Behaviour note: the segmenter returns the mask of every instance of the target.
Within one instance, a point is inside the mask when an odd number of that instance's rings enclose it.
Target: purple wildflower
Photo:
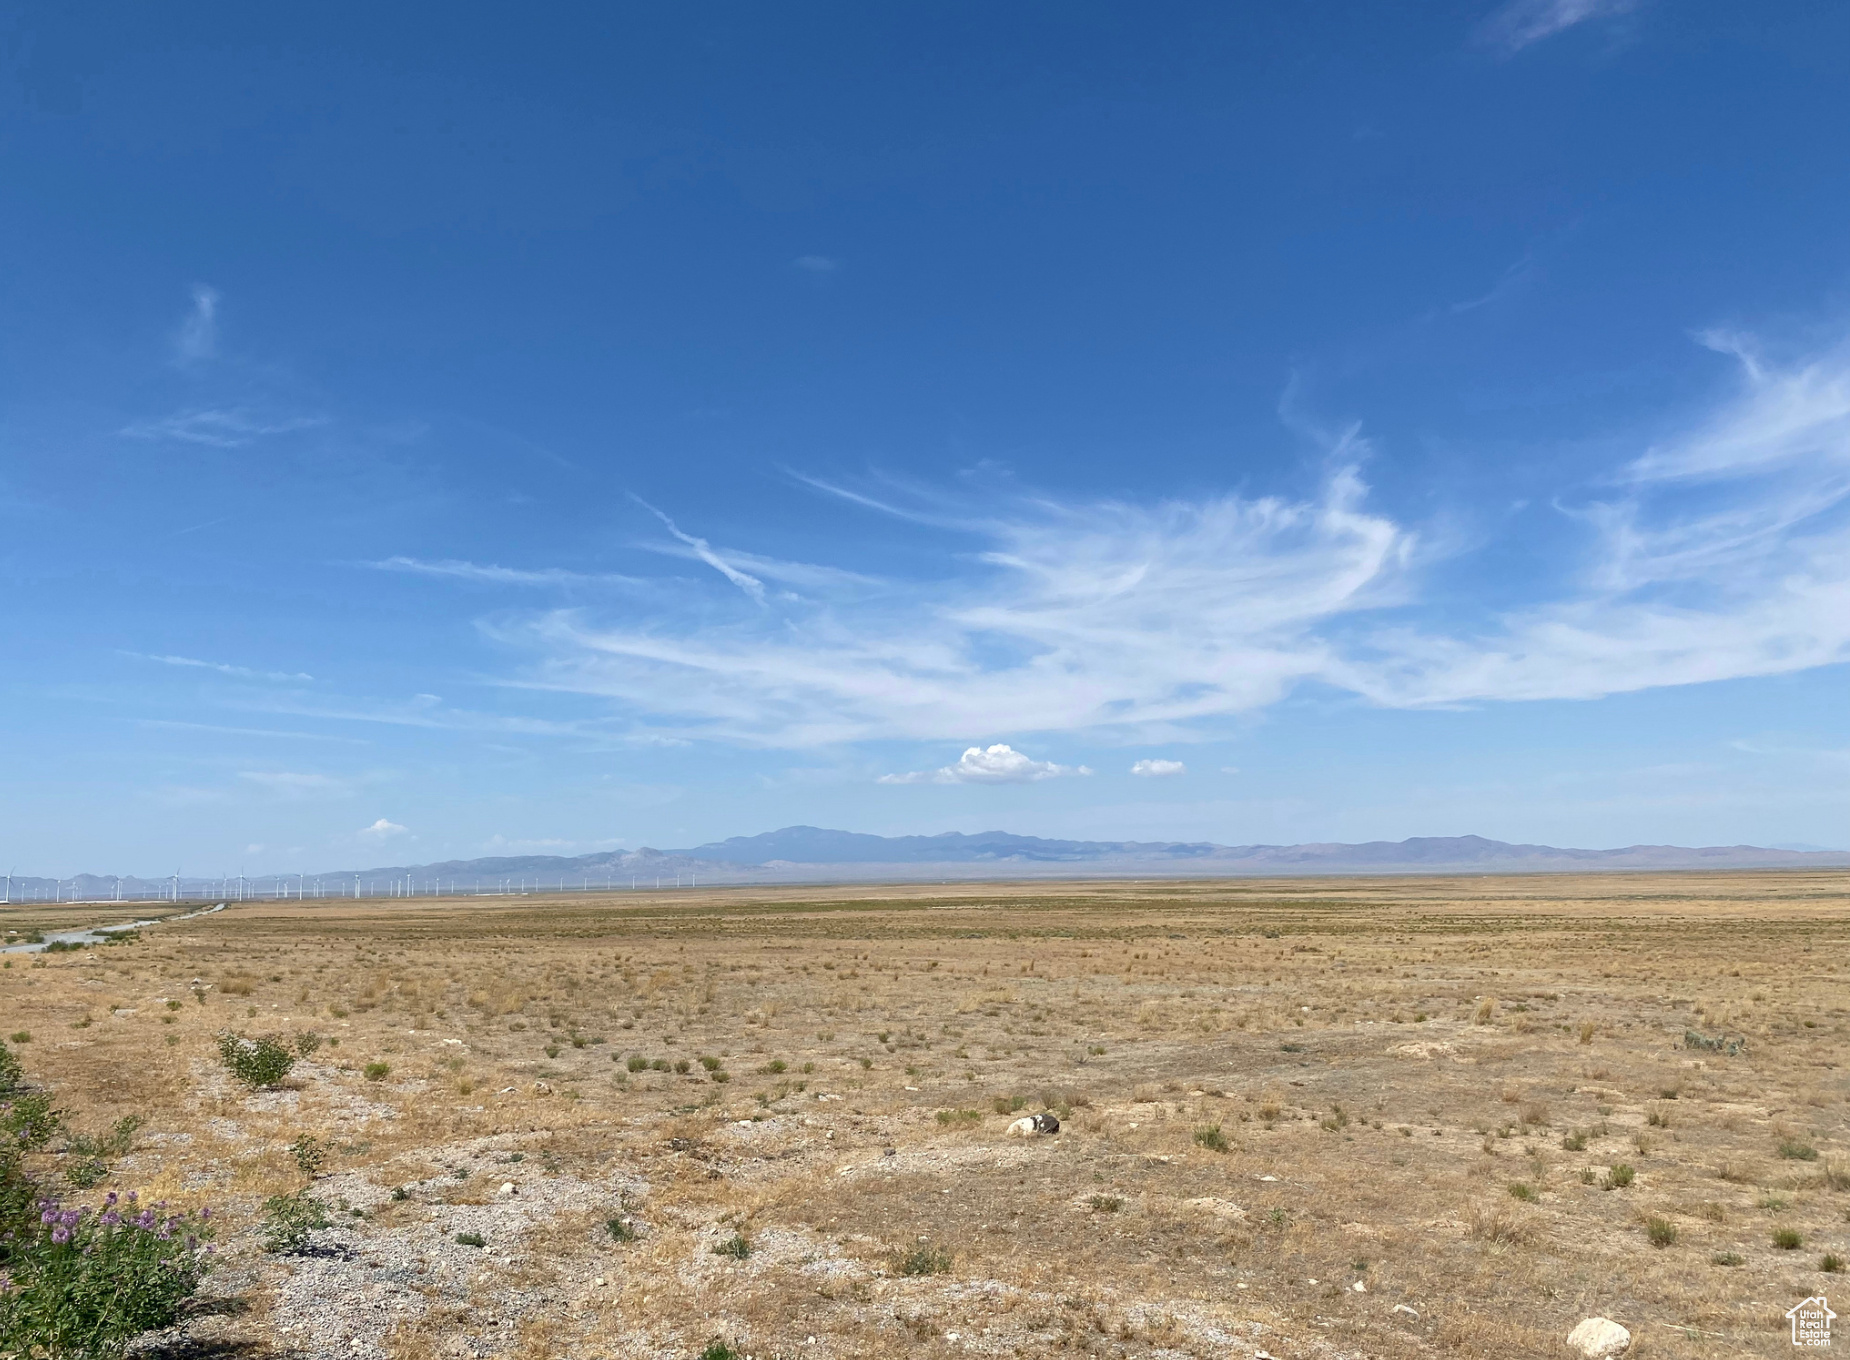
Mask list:
[[[64,1245],[70,1241],[71,1233],[69,1229],[61,1225],[53,1229],[51,1240],[54,1245]]]

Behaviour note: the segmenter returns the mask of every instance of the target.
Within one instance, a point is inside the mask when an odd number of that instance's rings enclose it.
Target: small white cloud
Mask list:
[[[408,829],[404,826],[392,822],[382,817],[369,826],[361,830],[358,834],[365,838],[382,841],[406,834]]]
[[[833,258],[816,254],[806,254],[796,258],[792,263],[795,268],[807,272],[820,274],[833,272],[839,268],[839,262]]]
[[[253,855],[261,853],[265,848],[264,844],[260,843],[250,843],[246,845],[244,852],[249,855]]]
[[[1131,774],[1142,777],[1167,777],[1183,775],[1187,769],[1183,762],[1164,759],[1142,759],[1135,762],[1130,769]]]
[[[1239,768],[1232,766],[1224,766],[1219,768],[1221,773],[1231,775],[1236,775],[1240,773]]]
[[[1034,782],[1055,777],[1091,775],[1092,771],[1086,766],[1070,767],[1046,761],[1037,761],[1005,744],[967,748],[956,763],[936,770],[884,775],[877,781],[884,784],[953,783],[976,783],[989,784]]]
[[[214,357],[217,347],[217,325],[216,314],[219,298],[217,291],[205,285],[196,285],[192,291],[193,306],[174,337],[175,359],[182,364],[195,362]]]

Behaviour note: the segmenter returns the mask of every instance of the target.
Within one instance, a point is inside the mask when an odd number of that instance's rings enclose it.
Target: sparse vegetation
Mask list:
[[[951,1270],[953,1262],[951,1252],[947,1249],[921,1243],[902,1253],[894,1263],[895,1273],[904,1276],[927,1276],[947,1273]]]
[[[1726,879],[1727,909],[1705,916],[1717,881],[1675,876],[1598,879],[1325,881],[1224,885],[916,885],[877,896],[812,888],[682,898],[659,919],[627,899],[277,906],[8,972],[0,1023],[39,1032],[38,1052],[73,1079],[1,1095],[0,1123],[46,1135],[28,1160],[49,1186],[110,1174],[109,1132],[132,1108],[149,1118],[123,1171],[182,1200],[217,1175],[239,1241],[260,1239],[266,1198],[312,1183],[334,1228],[305,1230],[315,1275],[363,1289],[385,1252],[411,1240],[466,1272],[484,1322],[533,1331],[535,1353],[599,1354],[597,1319],[620,1305],[690,1358],[726,1317],[726,1345],[767,1355],[790,1318],[841,1353],[939,1346],[950,1329],[1005,1351],[1213,1350],[1178,1298],[1225,1322],[1263,1306],[1281,1355],[1315,1347],[1335,1289],[1430,1301],[1430,1344],[1449,1353],[1528,1354],[1552,1347],[1581,1268],[1561,1245],[1596,1237],[1613,1295],[1655,1299],[1678,1270],[1700,1277],[1706,1331],[1750,1333],[1773,1261],[1820,1289],[1849,1204],[1832,1068],[1850,1027],[1831,1007],[1850,970],[1850,876],[1813,877],[1791,914],[1750,875]],[[255,1003],[296,1063],[280,1085],[254,1097],[220,1068],[214,1034]],[[405,1355],[442,1355],[447,1315],[415,1291],[390,1316]],[[202,1344],[270,1344],[268,1285],[256,1285],[252,1318],[211,1317]],[[1127,1342],[1064,1299],[1144,1299],[1149,1318]],[[1039,1302],[1048,1225],[1080,1240],[1056,1299]],[[1748,1038],[1754,1062],[1719,1049],[1664,1053],[1686,1026]],[[890,1279],[872,1331],[869,1290],[920,1251],[956,1270]],[[1059,1115],[1059,1137],[1005,1140],[1004,1125],[1038,1109]],[[678,1282],[691,1253],[708,1262],[697,1306]],[[649,1215],[603,1198],[615,1184],[648,1195]],[[1451,1333],[1465,1301],[1482,1334]],[[534,1309],[539,1294],[588,1308]],[[391,1070],[363,1086],[369,1058]]]

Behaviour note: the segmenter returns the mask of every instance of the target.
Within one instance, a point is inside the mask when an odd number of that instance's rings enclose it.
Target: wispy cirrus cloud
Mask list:
[[[174,667],[202,669],[242,679],[260,680],[284,683],[311,683],[315,677],[306,673],[294,672],[268,671],[243,666],[176,655],[160,654],[148,654],[124,650],[121,654],[137,659]]]
[[[1570,510],[1592,531],[1592,547],[1576,594],[1507,613],[1492,632],[1446,636],[1410,631],[1379,634],[1374,655],[1347,658],[1331,678],[1383,704],[1417,704],[1546,698],[1579,698],[1705,681],[1787,673],[1850,660],[1850,342],[1784,365],[1760,358],[1746,338],[1708,336],[1703,341],[1739,359],[1739,388],[1678,434],[1652,444],[1613,473],[1598,497]]]
[[[263,438],[299,432],[326,424],[326,418],[318,416],[265,416],[240,407],[203,407],[183,410],[170,415],[132,424],[119,431],[125,436],[145,440],[184,442],[225,449],[245,447]]]
[[[139,719],[136,725],[152,729],[210,733],[218,735],[294,740],[337,744],[370,745],[364,739],[285,730],[227,726],[179,720]]]
[[[714,551],[706,539],[684,533],[668,515],[637,497],[632,498],[657,517],[675,539],[700,560],[717,571],[759,605],[765,604],[765,590],[762,580],[738,568]]]
[[[480,626],[532,658],[512,684],[604,698],[633,735],[800,748],[869,739],[966,740],[1060,732],[1181,740],[1315,685],[1396,707],[1577,698],[1803,669],[1850,659],[1850,345],[1780,362],[1736,336],[1704,341],[1737,357],[1737,379],[1699,415],[1559,501],[1580,546],[1551,567],[1558,584],[1476,622],[1440,624],[1426,602],[1429,575],[1449,565],[1420,529],[1373,508],[1359,467],[1370,451],[1353,430],[1329,437],[1338,460],[1315,495],[1302,498],[1223,495],[1150,503],[1063,500],[1049,494],[924,492],[888,484],[869,491],[810,483],[868,512],[898,515],[944,543],[937,571],[879,579],[823,566],[808,572],[803,595],[767,592],[739,553],[698,540],[700,559],[751,576],[750,604],[662,599],[643,616],[610,617],[589,606],[498,615]]]
[[[395,556],[384,560],[362,563],[367,567],[378,570],[469,581],[488,584],[552,587],[606,585],[635,586],[645,584],[641,578],[606,573],[585,573],[555,568],[530,569],[512,568],[452,559],[425,560],[404,556]]]
[[[1555,34],[1590,20],[1621,15],[1636,9],[1640,0],[1510,0],[1493,12],[1478,28],[1479,42],[1513,53]]]
[[[286,771],[240,771],[238,777],[278,797],[293,799],[346,796],[353,791],[350,781],[318,773]]]
[[[884,784],[993,784],[1028,783],[1066,776],[1087,776],[1093,772],[1085,766],[1065,766],[1048,761],[1036,760],[1006,744],[995,744],[988,747],[969,747],[955,763],[934,770],[882,775],[877,782]]]
[[[542,658],[523,683],[608,697],[674,735],[783,746],[806,746],[874,737],[953,738],[1000,732],[1172,724],[1264,706],[1325,668],[1328,645],[1310,634],[1313,623],[1398,600],[1415,546],[1414,536],[1360,506],[1366,490],[1352,468],[1335,471],[1315,502],[1228,496],[1198,502],[1062,504],[1045,497],[974,507],[933,506],[930,514],[956,536],[938,577],[865,588],[853,582],[728,619],[705,612],[698,628],[666,612],[641,626],[604,620],[585,610],[557,610],[484,624],[498,638],[531,648]]]
[[[174,357],[177,363],[186,365],[214,357],[217,351],[218,335],[217,316],[220,294],[211,287],[201,284],[192,289],[192,306],[173,337]]]

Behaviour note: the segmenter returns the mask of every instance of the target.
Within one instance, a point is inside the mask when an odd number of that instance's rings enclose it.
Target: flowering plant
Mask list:
[[[17,1224],[5,1248],[6,1266],[0,1276],[0,1351],[35,1360],[100,1360],[121,1355],[127,1342],[140,1333],[172,1324],[210,1266],[210,1211],[170,1213],[164,1204],[141,1206],[132,1191],[124,1202],[111,1192],[97,1208],[67,1207],[51,1197],[38,1200],[38,1213]]]

